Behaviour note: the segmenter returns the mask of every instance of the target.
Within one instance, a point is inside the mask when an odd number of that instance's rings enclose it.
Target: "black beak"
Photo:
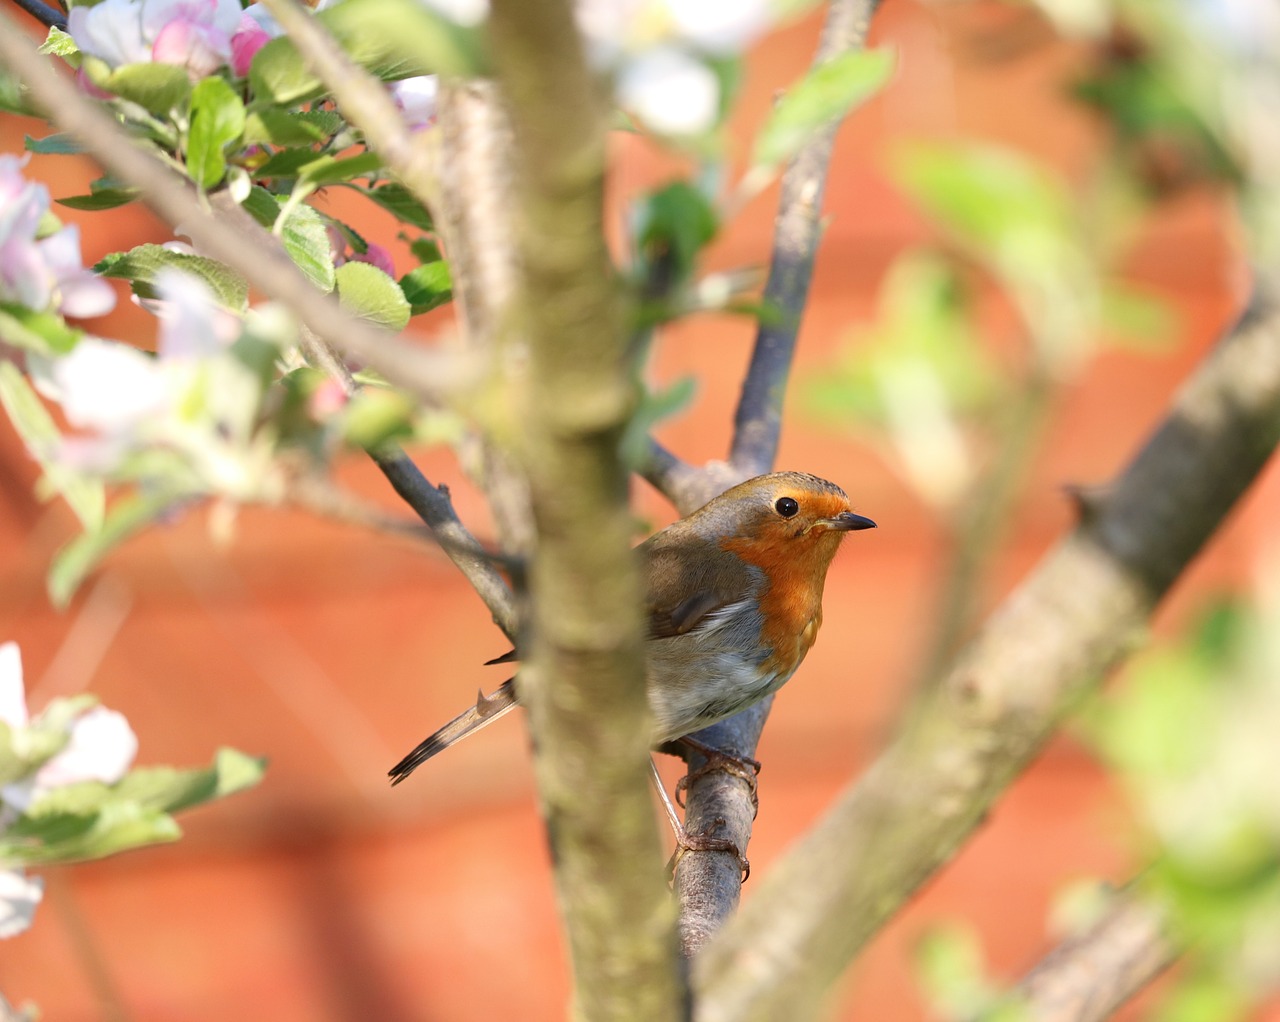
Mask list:
[[[855,513],[846,511],[831,518],[821,520],[831,528],[843,531],[858,531],[877,527],[875,522],[869,518]]]

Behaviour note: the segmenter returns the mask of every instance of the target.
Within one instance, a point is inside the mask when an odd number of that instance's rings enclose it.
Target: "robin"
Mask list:
[[[804,473],[782,472],[755,477],[724,492],[693,513],[653,535],[640,546],[650,623],[646,645],[647,693],[653,717],[652,746],[660,747],[733,715],[773,693],[793,675],[814,642],[822,619],[821,597],[828,568],[846,533],[876,527],[872,520],[854,512],[844,491],[829,481]],[[423,762],[515,708],[518,698],[513,678],[423,741],[388,773],[395,785]],[[516,658],[513,651],[489,663],[510,662]]]

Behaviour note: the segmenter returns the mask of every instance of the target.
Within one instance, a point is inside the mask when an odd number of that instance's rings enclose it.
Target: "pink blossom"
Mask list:
[[[330,224],[327,229],[332,258],[335,266],[340,266],[349,261],[366,263],[376,267],[394,278],[395,274],[394,261],[388,249],[376,243],[368,242],[364,253],[352,252],[349,248],[347,236],[337,225]]]
[[[395,277],[395,267],[390,252],[383,246],[370,242],[365,253],[354,255],[351,261],[368,263],[385,272],[388,276]]]
[[[136,63],[159,62],[185,67],[193,79],[205,76],[232,60],[232,36],[239,30],[242,10],[236,0],[104,0],[93,7],[74,7],[68,17],[68,30],[82,52],[103,60],[112,67]]]
[[[30,926],[35,910],[43,897],[43,881],[39,878],[28,878],[22,869],[0,870],[0,938],[12,937],[24,931]]]
[[[323,421],[336,414],[344,408],[349,400],[349,396],[340,382],[331,378],[325,378],[310,396],[308,403],[308,408],[312,417],[318,421]]]
[[[256,18],[246,12],[241,17],[239,27],[231,39],[232,54],[231,65],[233,73],[238,77],[245,77],[248,73],[254,56],[272,37]]]
[[[99,706],[78,715],[70,724],[67,743],[59,752],[39,766],[32,774],[4,786],[0,791],[6,804],[19,811],[25,811],[41,795],[56,788],[86,781],[97,781],[111,785],[124,776],[136,755],[137,739],[124,717],[118,713]],[[25,728],[28,722],[23,685],[21,660],[16,643],[0,644],[0,717],[15,734]],[[5,914],[5,894],[0,889],[0,918]]]
[[[391,95],[404,117],[407,126],[414,131],[428,127],[434,123],[436,116],[438,81],[436,75],[414,76],[390,84]]]
[[[21,173],[25,161],[9,155],[0,155],[0,301],[13,302],[37,311],[53,308],[77,317],[102,315],[115,306],[115,294],[110,285],[82,266],[78,226],[70,225],[41,240],[35,240],[40,221],[49,208],[49,195],[45,186],[27,181]]]

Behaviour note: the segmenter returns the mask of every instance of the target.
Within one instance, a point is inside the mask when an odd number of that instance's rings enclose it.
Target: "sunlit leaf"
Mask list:
[[[191,93],[192,85],[185,67],[170,64],[153,62],[127,65],[115,69],[100,84],[108,91],[140,105],[149,111],[162,117],[167,117],[174,109],[183,105]]]
[[[399,285],[383,271],[367,263],[350,261],[336,269],[336,284],[340,303],[352,313],[393,330],[402,330],[413,312]]]
[[[776,166],[792,158],[816,131],[844,117],[857,106],[872,97],[889,80],[895,65],[894,54],[886,48],[848,52],[818,65],[784,94],[771,111],[756,141],[752,162],[758,166]]]
[[[326,222],[316,210],[304,203],[294,206],[279,229],[279,234],[286,251],[312,283],[326,293],[334,290],[335,282],[333,255]],[[244,203],[244,208],[263,226],[274,230],[282,208],[281,201],[262,188],[255,186]]]
[[[80,52],[72,36],[62,29],[55,26],[50,28],[45,41],[37,51],[42,54],[50,54],[62,57],[70,57]]]
[[[241,136],[245,125],[245,110],[240,98],[227,82],[219,76],[211,76],[200,80],[192,90],[190,108],[190,128],[187,141],[187,170],[198,186],[207,189],[212,188],[221,181],[226,171],[226,147]]]
[[[136,294],[145,298],[156,297],[155,281],[164,268],[176,268],[197,276],[207,284],[219,302],[231,310],[242,311],[247,307],[248,285],[242,277],[224,264],[210,258],[171,250],[159,245],[144,244],[125,252],[110,254],[94,266],[94,270],[102,276],[128,280]]]

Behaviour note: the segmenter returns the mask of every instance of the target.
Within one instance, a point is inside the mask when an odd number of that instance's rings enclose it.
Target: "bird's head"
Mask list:
[[[725,540],[738,539],[750,542],[783,546],[830,546],[832,553],[845,533],[875,527],[875,522],[855,512],[845,492],[837,485],[816,476],[795,472],[779,472],[752,478],[716,497],[697,513]]]

